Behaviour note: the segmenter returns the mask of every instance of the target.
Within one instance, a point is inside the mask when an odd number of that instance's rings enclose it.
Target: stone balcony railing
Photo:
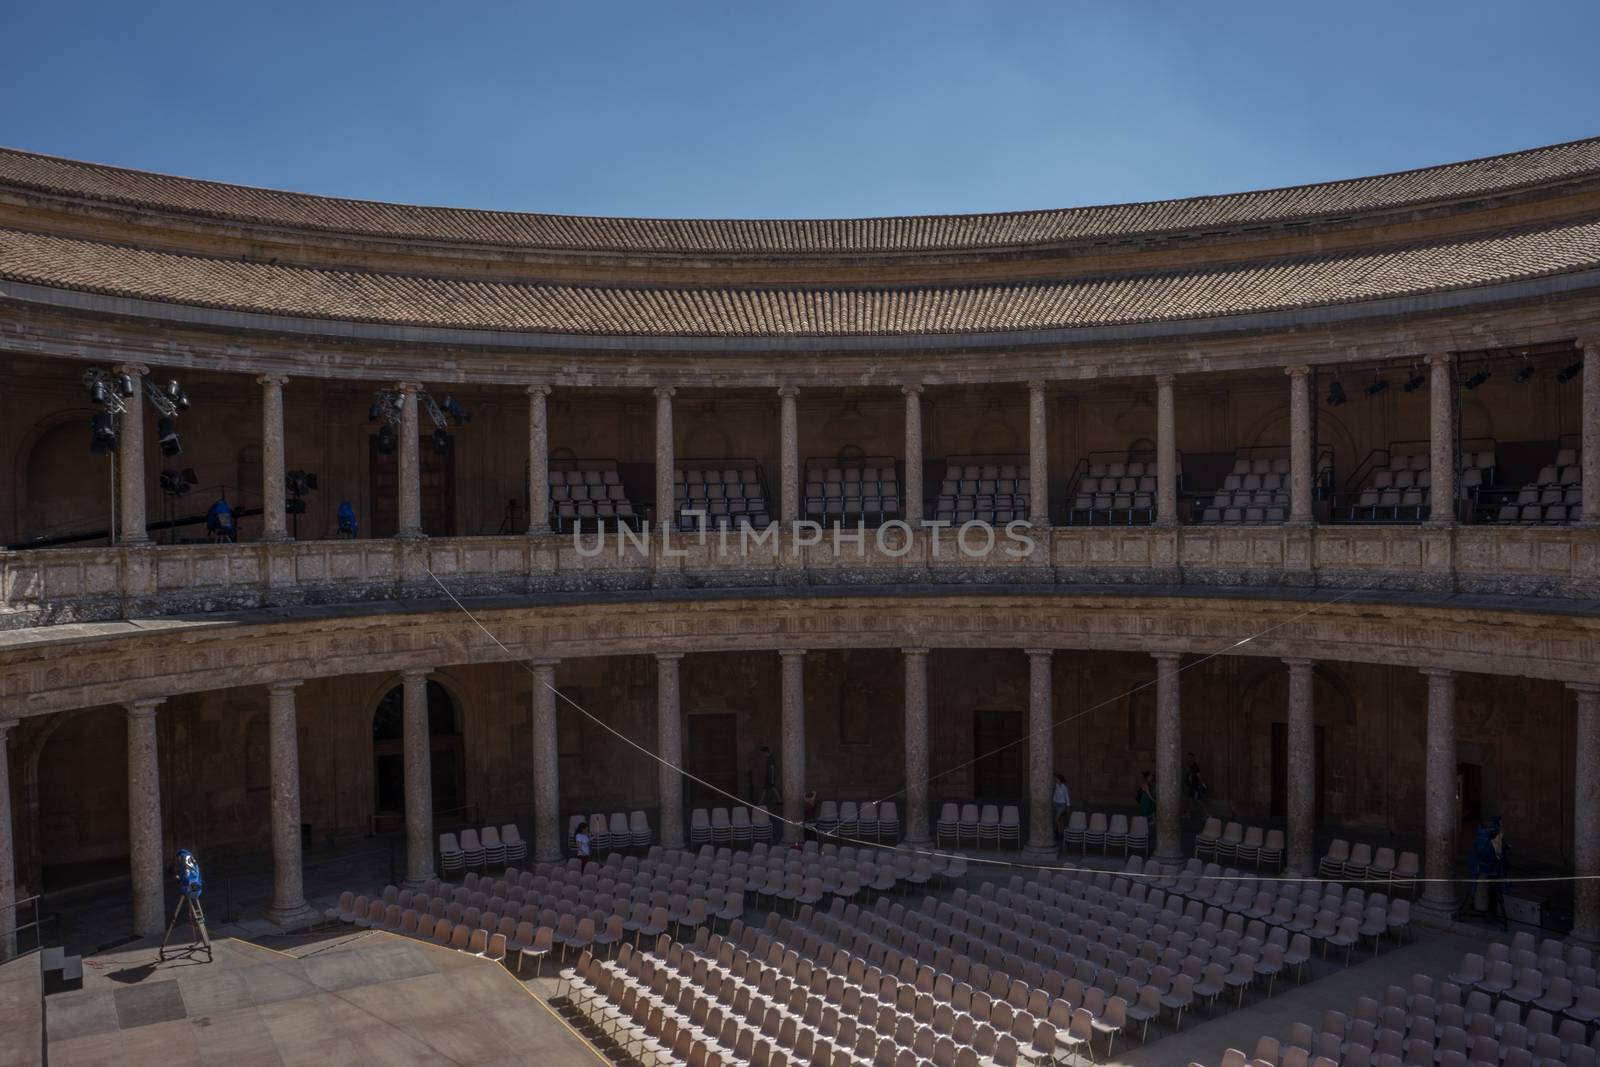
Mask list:
[[[982,531],[970,531],[963,548],[953,530],[853,534],[822,531],[819,544],[796,545],[792,539],[674,535],[670,541],[622,542],[609,533],[599,553],[594,535],[469,537],[420,540],[343,540],[260,544],[75,548],[0,553],[0,628],[316,604],[349,604],[441,596],[430,572],[459,596],[597,593],[648,595],[653,590],[921,588],[943,590],[975,584],[1037,590],[1053,586],[1249,587],[1285,589],[1362,589],[1509,595],[1576,601],[1600,599],[1600,530],[1579,527],[1251,526],[1029,529],[1027,546],[1000,530],[988,551]]]

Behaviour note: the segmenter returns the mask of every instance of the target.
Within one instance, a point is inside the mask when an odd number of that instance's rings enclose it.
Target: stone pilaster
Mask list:
[[[921,397],[924,387],[920,384],[906,384],[901,387],[905,400],[905,481],[902,511],[906,522],[915,527],[923,520],[923,448],[921,414]]]
[[[783,386],[778,389],[781,410],[780,425],[780,503],[779,518],[785,525],[801,519],[801,481],[798,437],[797,386]]]
[[[1053,654],[1051,649],[1028,649],[1029,671],[1029,717],[1028,721],[1029,795],[1028,801],[1029,825],[1024,857],[1037,862],[1052,862],[1057,854],[1053,817],[1054,720],[1053,715]]]
[[[1422,671],[1428,681],[1425,792],[1425,841],[1424,878],[1429,879],[1419,905],[1439,915],[1453,912],[1458,902],[1455,886],[1442,880],[1454,877],[1459,814],[1456,795],[1458,754],[1457,749],[1455,675],[1451,670],[1426,668]]]
[[[300,679],[276,681],[269,685],[269,732],[271,795],[270,819],[274,866],[274,892],[268,918],[281,927],[291,928],[317,922],[318,914],[308,907],[304,895],[302,844],[300,833],[301,805],[297,726],[296,690],[302,683]]]
[[[680,699],[680,663],[683,657],[682,653],[658,653],[656,657],[658,685],[657,702],[657,731],[659,816],[661,844],[667,848],[684,848],[683,809],[683,778],[682,725]]]
[[[1155,756],[1156,760],[1156,858],[1172,862],[1182,861],[1184,855],[1181,836],[1182,787],[1181,745],[1182,737],[1179,673],[1181,656],[1176,653],[1155,653],[1154,657],[1157,663]]]
[[[1600,525],[1600,338],[1589,338],[1582,343],[1583,357],[1581,411],[1581,476],[1584,487],[1581,520],[1585,525]]]
[[[288,378],[282,375],[264,374],[255,379],[262,388],[262,473],[263,525],[262,542],[281,542],[289,540],[286,510],[286,469],[284,435],[283,390]]]
[[[902,648],[904,663],[905,735],[905,787],[906,807],[903,824],[903,839],[908,844],[926,844],[929,840],[929,782],[928,649],[924,647]]]
[[[1174,526],[1178,521],[1178,466],[1176,444],[1175,409],[1175,379],[1173,375],[1161,375],[1156,378],[1157,394],[1157,525]]]
[[[1312,498],[1314,477],[1315,447],[1312,424],[1310,385],[1310,368],[1306,366],[1292,366],[1285,370],[1290,380],[1290,415],[1291,431],[1290,480],[1290,505],[1289,522],[1298,525],[1310,524],[1313,520]]]
[[[128,757],[130,870],[132,891],[134,934],[143,937],[160,935],[165,927],[165,912],[162,816],[156,718],[161,700],[142,700],[126,704]]]
[[[1600,880],[1600,830],[1600,685],[1570,684],[1576,696],[1574,803],[1574,874],[1585,880],[1574,883],[1574,920],[1571,939],[1600,950]]]
[[[395,387],[401,396],[398,454],[398,523],[396,537],[403,539],[421,539],[425,537],[421,523],[420,459],[419,445],[418,396],[423,386],[414,382],[400,382]]]
[[[655,464],[656,522],[658,526],[669,527],[676,521],[674,440],[672,399],[676,390],[671,387],[657,387],[654,391],[656,402],[655,431]]]
[[[15,935],[16,917],[15,911],[16,895],[13,828],[8,749],[8,735],[16,724],[16,720],[0,720],[0,961],[10,960],[16,953],[17,947]]]
[[[1285,658],[1289,673],[1287,720],[1287,873],[1307,877],[1316,874],[1314,846],[1316,782],[1314,707],[1313,701],[1314,661],[1303,658]]]
[[[1047,526],[1050,522],[1049,498],[1048,427],[1046,382],[1039,380],[1029,382],[1029,522],[1035,526]]]
[[[432,757],[427,685],[429,668],[403,670],[403,729],[404,797],[407,852],[406,887],[415,889],[434,876],[434,849],[431,770]]]
[[[1456,467],[1455,380],[1452,354],[1436,353],[1425,357],[1430,369],[1430,506],[1428,524],[1435,526],[1453,526],[1456,521]]]
[[[535,814],[534,823],[534,859],[540,862],[559,861],[562,856],[564,839],[560,822],[560,795],[558,757],[558,730],[555,682],[556,660],[540,660],[533,663],[534,678],[532,694],[533,762]]]
[[[784,840],[790,842],[800,840],[804,808],[806,773],[805,709],[804,700],[804,650],[780,650],[781,666],[781,772],[784,827]]]
[[[118,519],[121,543],[131,545],[148,544],[146,490],[146,461],[144,449],[144,378],[149,372],[147,367],[137,364],[123,364],[113,368],[117,373],[129,375],[133,381],[133,396],[124,399],[126,410],[119,420],[118,433]]]
[[[543,383],[526,386],[529,403],[529,479],[528,534],[534,536],[549,533],[549,456],[547,399],[552,389]]]

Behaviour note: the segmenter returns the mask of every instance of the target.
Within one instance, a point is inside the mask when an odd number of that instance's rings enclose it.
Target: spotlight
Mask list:
[[[446,396],[440,403],[441,409],[453,419],[459,427],[471,419],[470,413],[463,409],[453,396]]]
[[[136,391],[133,378],[130,374],[125,374],[116,375],[116,383],[118,392],[125,398],[130,398],[134,396]]]
[[[97,404],[104,405],[109,398],[109,391],[104,380],[96,378],[92,381],[89,387],[89,395],[92,401]]]
[[[1403,386],[1404,391],[1409,393],[1414,392],[1422,386],[1425,382],[1424,376],[1419,373],[1413,372]]]
[[[1562,369],[1556,376],[1555,380],[1559,383],[1564,384],[1577,376],[1582,370],[1582,362],[1575,362]]]
[[[181,471],[176,469],[164,469],[160,475],[160,486],[163,491],[175,495],[186,494],[197,482],[197,478],[192,468],[186,468]]]
[[[435,451],[440,454],[444,454],[449,451],[450,443],[450,439],[448,433],[442,427],[434,431],[432,435],[432,441]]]
[[[387,455],[395,452],[396,442],[396,436],[392,427],[385,423],[380,429],[377,438],[378,453]]]
[[[168,456],[175,456],[181,453],[181,445],[172,418],[162,417],[157,421],[157,436],[162,454]]]
[[[164,391],[167,398],[180,410],[188,410],[190,406],[189,398],[176,380],[169,380]]]
[[[378,421],[383,415],[383,407],[380,401],[375,400],[369,408],[369,421],[374,422]]]
[[[1341,383],[1337,381],[1330,383],[1326,403],[1330,406],[1339,406],[1346,402],[1346,395]]]
[[[92,418],[92,429],[91,450],[96,454],[108,454],[115,450],[118,438],[114,420],[109,412],[98,412]]]
[[[1378,395],[1389,388],[1390,383],[1387,379],[1377,378],[1363,390],[1367,397],[1373,397]]]
[[[1526,364],[1518,370],[1513,379],[1515,383],[1522,384],[1530,380],[1535,375],[1535,368],[1530,364]]]
[[[302,495],[318,488],[317,474],[300,470],[287,471],[285,478],[287,489],[292,493]]]
[[[1486,382],[1490,376],[1489,370],[1480,370],[1463,381],[1463,387],[1468,390],[1474,390]]]

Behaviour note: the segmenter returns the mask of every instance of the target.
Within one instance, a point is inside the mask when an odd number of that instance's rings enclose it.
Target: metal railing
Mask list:
[[[55,912],[45,913],[42,909],[42,899],[38,894],[18,900],[10,905],[0,905],[0,962],[28,955],[59,943],[60,916]]]

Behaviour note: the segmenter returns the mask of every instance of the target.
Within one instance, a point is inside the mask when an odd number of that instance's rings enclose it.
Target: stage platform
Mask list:
[[[511,973],[490,961],[387,933],[346,929],[264,939],[257,943],[230,938],[216,940],[212,963],[198,952],[159,963],[154,938],[84,958],[84,988],[45,998],[49,1062],[54,1067],[81,1065],[253,1065],[451,1064],[589,1067],[606,1061]]]

